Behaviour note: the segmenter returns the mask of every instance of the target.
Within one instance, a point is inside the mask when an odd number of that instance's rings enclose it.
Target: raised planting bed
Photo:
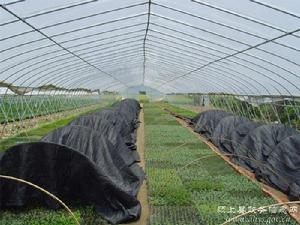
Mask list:
[[[191,120],[184,115],[181,115],[182,111],[189,111],[187,110],[178,108],[168,104],[159,104],[164,110],[168,112],[175,117],[178,122],[192,133],[198,138],[209,146],[211,150],[217,154],[224,160],[233,168],[238,172],[252,181],[257,183],[265,193],[269,195],[277,201],[282,207],[286,208],[286,210],[290,215],[293,218],[300,224],[299,200],[297,201],[296,193],[292,194],[294,197],[291,197],[291,192],[288,192],[284,189],[279,189],[278,186],[274,186],[266,181],[261,179],[257,180],[257,176],[254,171],[250,168],[245,166],[236,161],[231,159],[230,155],[227,155],[222,151],[223,147],[222,146],[219,150],[214,143],[218,143],[215,139],[211,141],[206,137],[207,134],[199,135],[196,130],[191,123],[195,123],[194,119]],[[256,124],[254,123],[253,133],[257,133],[257,137],[264,140],[265,145],[256,145],[251,147],[251,152],[255,151],[256,146],[260,146],[263,151],[268,151],[267,145],[269,144],[270,146],[279,142],[282,138],[290,144],[290,138],[284,139],[285,136],[294,135],[294,139],[298,134],[294,129],[284,126],[276,124],[276,125],[272,124],[259,127],[256,131]],[[277,129],[277,134],[281,134],[281,136],[272,135],[266,128],[273,128],[275,132]],[[296,174],[297,170],[293,166],[289,165],[290,170],[287,174],[291,173]],[[289,164],[292,157],[294,161],[297,157],[295,155],[289,158],[286,155],[284,159]],[[227,118],[234,118],[241,119],[239,121],[243,121],[243,118],[233,117],[224,117],[233,124],[233,121]],[[284,181],[282,177],[279,180],[278,178],[276,183],[281,185]],[[286,147],[291,155],[294,150],[295,153],[295,149],[290,149]],[[214,135],[214,139],[217,136],[216,131],[213,131]],[[260,130],[267,131],[260,134]],[[278,170],[284,170],[280,172],[284,172],[285,168],[282,168]],[[291,201],[296,201],[288,204],[284,204]],[[268,162],[264,162],[263,165],[267,165]],[[277,138],[274,142],[272,138]],[[293,164],[297,165],[296,160]],[[221,120],[224,124],[225,120]],[[250,124],[246,119],[247,124]],[[283,156],[287,153],[282,153]],[[276,149],[278,147],[272,147]],[[221,127],[218,125],[219,129]]]
[[[150,206],[150,224],[197,224],[212,225],[221,224],[230,218],[242,212],[277,202],[274,199],[266,195],[256,183],[239,174],[205,144],[194,135],[178,123],[175,118],[170,115],[157,105],[148,103],[144,107],[145,117],[146,167],[146,171],[148,178],[148,182]],[[287,213],[280,208],[272,209],[243,218],[236,224],[266,224],[270,221],[272,222],[268,224],[297,224]],[[180,108],[182,115],[189,112],[183,112]]]
[[[96,111],[105,107],[105,105],[99,105],[101,106],[91,108],[89,107],[83,109],[78,113],[70,113],[68,117],[62,119],[58,119],[54,121],[41,123],[40,122],[39,126],[20,133],[13,136],[7,137],[0,140],[0,151],[6,150],[7,148],[17,144],[33,141],[37,141],[50,131],[60,127],[64,126],[69,123],[76,118],[83,115]]]
[[[17,210],[9,209],[11,210],[0,211],[0,224],[3,225],[58,225],[56,224],[65,225],[71,225],[76,224],[73,218],[67,213],[65,209],[60,209],[56,210],[48,209],[42,206],[37,205],[36,207],[29,207]],[[55,129],[66,125],[79,116],[87,114],[105,107],[103,104],[96,109],[90,110],[85,111],[60,120],[54,121],[50,123],[44,124],[39,127],[32,129],[25,133],[24,132],[12,137],[4,139],[0,142],[0,151],[3,151],[9,147],[18,144],[26,142],[36,141],[40,139],[46,134]],[[71,208],[75,215],[83,224],[92,225],[108,225],[109,223],[102,219],[93,206],[83,206],[79,204],[72,205]]]
[[[47,96],[17,96],[12,95],[2,96],[0,94],[0,100],[1,104],[0,109],[0,124],[10,122],[22,120],[35,117],[41,116],[74,109],[91,105],[99,104],[101,100],[97,99],[92,99],[77,97],[67,97],[61,96],[57,97]]]

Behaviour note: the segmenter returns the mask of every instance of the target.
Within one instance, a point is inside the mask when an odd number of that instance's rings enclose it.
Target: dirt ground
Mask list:
[[[142,208],[141,216],[139,220],[134,222],[129,223],[127,224],[134,225],[145,225],[149,224],[150,208],[149,209],[148,199],[147,180],[144,180],[137,197],[141,204]],[[143,108],[140,113],[140,118],[139,118],[141,122],[139,129],[138,127],[137,136],[137,150],[140,156],[141,160],[142,161],[138,164],[145,170],[145,166],[144,147],[144,120],[144,113]]]

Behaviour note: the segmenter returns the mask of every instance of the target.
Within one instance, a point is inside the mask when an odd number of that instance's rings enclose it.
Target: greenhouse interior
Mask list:
[[[296,0],[51,0],[0,0],[0,225],[99,225],[118,224],[141,225],[253,225],[268,224],[292,225],[300,223],[300,1]]]

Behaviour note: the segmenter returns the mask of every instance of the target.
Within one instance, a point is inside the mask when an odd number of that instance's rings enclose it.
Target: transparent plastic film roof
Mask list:
[[[25,89],[32,91],[37,87],[56,87],[62,90],[70,89],[119,91],[134,86],[145,85],[165,93],[175,92],[180,93],[227,93],[239,95],[273,95],[300,96],[300,1],[296,0],[191,0],[153,0],[149,1],[131,0],[122,1],[102,0],[89,0],[85,1],[57,0],[46,1],[38,0],[0,0],[0,87],[14,86],[18,91]]]

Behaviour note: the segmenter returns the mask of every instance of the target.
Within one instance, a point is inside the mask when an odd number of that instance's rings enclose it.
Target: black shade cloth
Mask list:
[[[198,115],[195,117],[198,118],[198,119],[194,126],[194,131],[201,134],[206,137],[206,138],[211,139],[213,132],[216,126],[218,125],[219,121],[225,117],[230,116],[232,116],[232,113],[230,113],[220,110],[207,110],[209,111],[202,112]]]
[[[297,131],[292,128],[282,124],[267,124],[258,127],[249,132],[247,136],[243,139],[241,148],[239,149],[245,148],[241,151],[247,151],[246,155],[250,159],[246,159],[248,167],[254,170],[260,167],[259,163],[260,164],[264,163],[277,144],[278,144],[283,140],[288,137],[294,134],[297,134]]]
[[[65,202],[81,202],[95,205],[97,210],[105,219],[114,224],[129,221],[140,217],[141,207],[136,197],[137,193],[144,178],[144,172],[136,163],[139,158],[137,152],[131,149],[135,149],[136,133],[139,124],[138,117],[140,109],[139,104],[136,100],[127,99],[120,102],[110,109],[96,112],[77,118],[67,126],[55,130],[44,136],[41,141],[17,145],[12,147],[0,154],[0,173],[6,175],[27,180],[44,188],[60,198]],[[13,207],[20,207],[28,205],[35,201],[53,208],[60,207],[57,203],[41,192],[27,185],[5,180],[0,180],[0,208]]]
[[[98,114],[94,114],[86,116],[83,116],[76,119],[71,122],[70,125],[77,125],[87,127],[93,129],[106,136],[113,144],[117,144],[122,142],[127,145],[130,149],[134,150],[136,149],[135,144],[135,138],[132,136],[136,136],[135,129],[128,129],[128,126],[122,120],[118,120],[117,118],[114,120],[102,116],[106,114],[102,114],[99,112]],[[134,155],[135,161],[140,161],[138,154],[135,152],[131,153]],[[114,113],[110,113],[111,116]]]
[[[230,137],[231,142],[231,146],[233,150],[233,155],[231,156],[231,160],[235,163],[251,171],[253,171],[251,167],[249,167],[248,159],[248,147],[243,145],[242,141],[243,142],[245,138],[250,132],[258,127],[264,125],[261,123],[254,122],[249,120],[250,121],[244,121],[244,122],[237,125],[231,134],[231,139]]]
[[[105,120],[112,124],[115,128],[117,133],[118,133],[123,137],[125,142],[131,149],[135,150],[136,148],[135,144],[136,140],[136,135],[135,130],[138,128],[139,122],[137,118],[129,122],[125,116],[127,112],[121,113],[117,107],[113,109],[108,109],[93,113],[93,114],[89,116],[95,116],[99,118],[99,120],[101,120],[100,124],[98,124],[92,125],[92,128],[102,131],[100,130],[103,128],[102,124]],[[80,118],[77,119],[80,120]]]
[[[244,123],[249,122],[249,119],[245,118],[246,117],[232,116],[227,116],[222,119],[219,122],[215,128],[212,135],[212,142],[222,151],[226,153],[233,154],[234,154],[234,151],[232,143],[232,134],[234,133],[237,126]]]
[[[80,126],[67,126],[62,128],[57,129],[43,137],[41,141],[54,143],[66,146],[80,152],[86,156],[96,164],[102,167],[101,168],[106,170],[105,174],[118,181],[125,189],[128,185],[127,189],[133,192],[133,195],[136,195],[140,182],[143,178],[142,174],[143,174],[142,170],[138,171],[132,171],[130,167],[135,161],[133,153],[121,140],[118,143],[112,144],[106,136],[101,134],[94,130]]]
[[[107,173],[107,166],[102,161],[97,164],[87,156],[68,147],[51,143],[37,142],[18,145],[7,150],[0,158],[0,168],[1,174],[5,175],[14,176],[29,181],[42,187],[66,202],[77,200],[84,203],[94,204],[97,210],[104,218],[113,223],[118,223],[136,218],[140,215],[140,204],[134,196],[128,192],[124,191],[125,187],[121,186],[117,179],[111,177],[115,174]],[[53,208],[57,208],[59,205],[43,193],[26,185],[12,181],[0,180],[0,207],[7,207],[11,206],[15,207],[28,205],[34,200]]]
[[[230,113],[219,110],[210,110],[198,114],[197,116],[193,118],[191,123],[194,127],[194,131],[201,134],[205,137],[213,142],[216,147],[224,154],[230,154],[231,161],[255,173],[257,179],[270,185],[285,193],[293,200],[300,199],[300,136],[299,132],[292,128],[283,124],[274,123],[272,124],[264,124],[252,121],[244,117],[234,116]]]
[[[270,154],[266,162],[266,167],[260,167],[263,178],[265,182],[282,191],[288,195],[292,201],[300,198],[300,139],[300,135],[298,134],[286,138],[278,144]]]

